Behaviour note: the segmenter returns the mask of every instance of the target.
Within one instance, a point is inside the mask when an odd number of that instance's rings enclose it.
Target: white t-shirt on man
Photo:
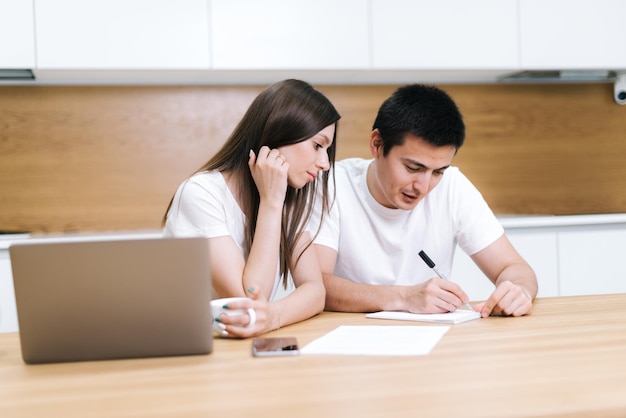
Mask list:
[[[479,252],[503,235],[503,228],[479,192],[456,166],[446,169],[440,183],[412,210],[389,209],[379,204],[370,193],[366,181],[367,168],[373,160],[352,158],[337,162],[334,169],[336,182],[336,199],[319,233],[315,239],[315,243],[327,246],[337,251],[336,275],[359,283],[389,285],[415,285],[436,276],[418,255],[422,249],[434,262],[440,272],[448,277],[451,272],[455,248],[457,244],[469,255]],[[319,222],[319,206],[312,222]]]

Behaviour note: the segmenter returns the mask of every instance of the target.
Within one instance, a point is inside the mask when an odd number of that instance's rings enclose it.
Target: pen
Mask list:
[[[443,274],[439,272],[435,265],[435,264],[426,253],[423,250],[419,252],[419,255],[422,259],[428,266],[430,268],[437,274],[437,276],[445,280],[448,280]],[[471,311],[475,311],[474,310],[469,303],[465,303],[464,306]]]

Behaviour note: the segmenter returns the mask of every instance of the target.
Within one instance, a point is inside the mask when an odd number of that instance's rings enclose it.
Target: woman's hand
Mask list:
[[[252,176],[258,189],[261,201],[267,202],[276,207],[282,207],[284,202],[287,186],[287,176],[289,165],[277,149],[270,150],[268,146],[262,146],[257,157],[252,149],[250,152],[249,166]]]
[[[265,296],[263,296],[259,289],[253,288],[249,288],[247,292],[250,299],[229,303],[228,309],[242,309],[246,310],[250,308],[254,309],[256,316],[256,320],[252,326],[247,326],[250,322],[250,316],[246,314],[234,316],[222,315],[218,318],[227,337],[234,338],[247,338],[264,334],[280,327],[280,309],[276,303],[270,303]]]

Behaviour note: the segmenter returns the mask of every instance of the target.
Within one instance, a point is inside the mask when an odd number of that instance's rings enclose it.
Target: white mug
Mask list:
[[[224,306],[237,301],[250,300],[249,298],[243,297],[232,297],[228,298],[215,299],[211,301],[211,307],[213,319],[213,328],[219,335],[224,336],[229,335],[220,327],[220,323],[216,322],[215,318],[219,317],[222,313],[231,316],[235,316],[244,314],[248,314],[250,318],[249,323],[244,326],[249,327],[254,325],[256,321],[256,314],[255,310],[251,308],[245,309],[232,309],[224,308]]]

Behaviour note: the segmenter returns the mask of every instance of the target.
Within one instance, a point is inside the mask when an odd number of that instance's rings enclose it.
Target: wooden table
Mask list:
[[[21,360],[18,334],[0,334],[0,417],[269,417],[464,417],[626,417],[626,294],[537,299],[532,315],[519,318],[490,318],[453,325],[429,355],[410,357],[326,356],[301,355],[296,357],[253,358],[250,353],[251,340],[216,340],[213,354],[202,356],[92,362],[27,366]],[[374,325],[431,326],[423,323],[366,319],[363,314],[324,313],[312,319],[274,332],[267,336],[296,336],[301,346],[341,325]]]

